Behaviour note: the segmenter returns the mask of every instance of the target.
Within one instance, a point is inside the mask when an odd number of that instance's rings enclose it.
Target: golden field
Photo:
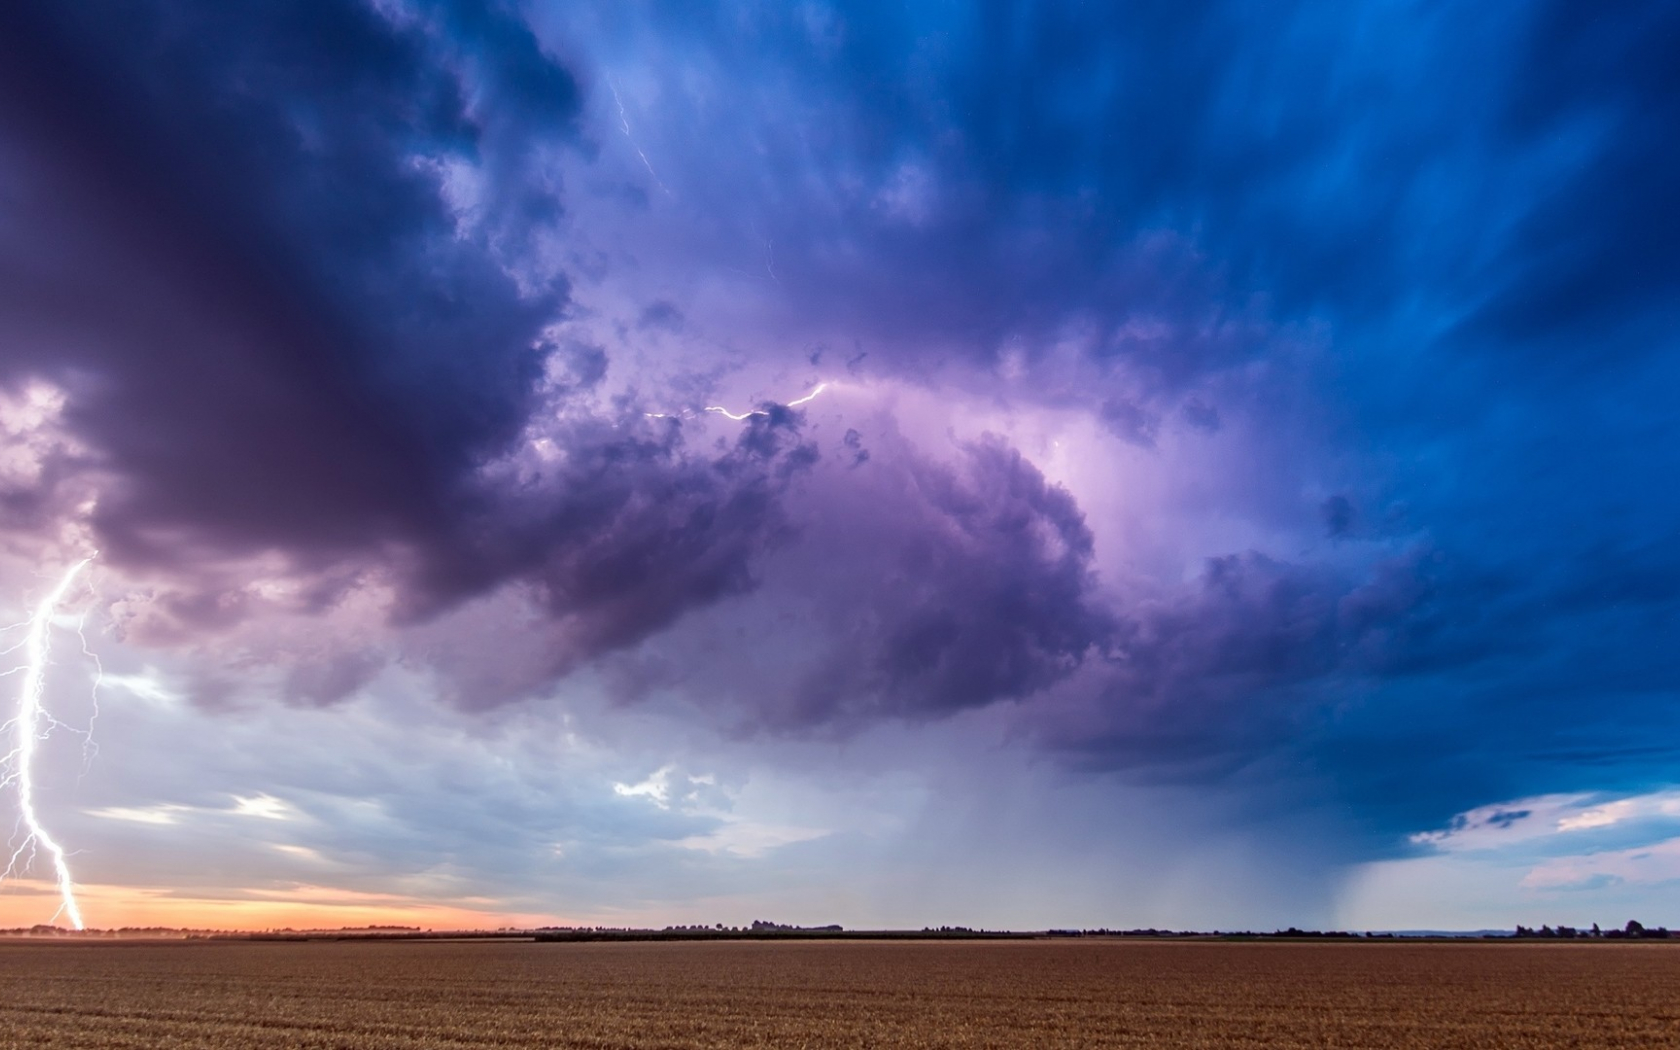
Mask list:
[[[0,1047],[369,1048],[563,1047],[567,1048],[1162,1047],[1213,1048],[1680,1048],[1680,946],[1657,944],[1224,943],[1081,940],[962,943],[918,942],[672,943],[370,942],[0,945]]]

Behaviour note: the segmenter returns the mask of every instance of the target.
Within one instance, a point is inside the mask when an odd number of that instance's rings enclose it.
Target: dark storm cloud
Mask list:
[[[1325,500],[1320,506],[1320,514],[1323,520],[1327,535],[1334,537],[1346,536],[1354,529],[1358,518],[1358,512],[1349,499],[1343,495],[1336,495]]]
[[[1480,138],[1497,126],[1512,25],[1490,13],[1431,18],[1411,9],[1302,4],[1260,13],[1245,6],[1088,5],[1052,3],[909,10],[890,4],[814,5],[746,11],[726,5],[685,5],[604,15],[605,50],[651,50],[658,104],[636,112],[639,143],[672,160],[661,179],[705,216],[709,253],[775,248],[777,280],[805,318],[869,339],[882,367],[917,371],[925,355],[991,357],[1016,339],[1030,354],[1072,327],[1096,361],[1122,361],[1168,389],[1267,350],[1251,323],[1270,310],[1366,315],[1391,309],[1422,276],[1432,286],[1463,278],[1481,232],[1471,226],[1459,245],[1417,232],[1455,222],[1488,223],[1487,185],[1452,185],[1452,170],[1480,162]]]
[[[677,424],[654,428],[628,404],[599,420],[565,406],[598,386],[608,366],[603,350],[552,333],[568,302],[568,282],[542,258],[537,238],[562,212],[552,155],[576,147],[579,85],[505,5],[431,4],[389,10],[347,0],[278,5],[105,4],[9,6],[0,19],[0,185],[8,199],[0,259],[0,381],[50,380],[69,391],[67,423],[102,480],[94,525],[108,560],[179,573],[183,590],[159,601],[184,630],[224,627],[252,611],[236,581],[206,577],[198,563],[272,550],[316,581],[303,606],[326,607],[356,582],[356,566],[396,568],[400,616],[424,616],[511,579],[527,579],[554,615],[572,625],[565,651],[574,656],[623,644],[748,581],[747,561],[778,532],[775,489],[801,461],[792,415],[749,426],[731,451],[691,454]],[[359,655],[295,680],[300,699],[335,699],[373,673]],[[567,420],[538,426],[564,465],[518,466],[538,406]],[[32,512],[23,492],[7,500],[14,517]]]
[[[62,8],[16,3],[1,13],[0,371],[10,384],[41,375],[70,391],[68,426],[88,447],[53,459],[49,482],[98,464],[100,541],[126,564],[185,569],[181,552],[281,552],[325,581],[311,601],[329,605],[363,564],[396,567],[402,619],[418,622],[516,580],[541,614],[542,660],[494,681],[459,673],[461,702],[484,707],[614,649],[630,696],[688,679],[740,698],[756,723],[798,731],[940,717],[1011,699],[1044,745],[1093,765],[1210,779],[1269,760],[1324,777],[1334,795],[1393,832],[1588,776],[1649,780],[1670,755],[1626,740],[1673,733],[1676,502],[1675,349],[1676,4],[1645,2],[1607,14],[1583,5],[1011,5],[557,5],[534,12],[542,41],[505,5],[198,7],[159,2]],[[1215,478],[1192,504],[1225,548],[1186,550],[1190,571],[1135,569],[1123,542],[1110,580],[1093,577],[1096,522],[1009,444],[988,438],[947,457],[853,427],[819,466],[799,415],[773,406],[715,447],[695,448],[690,424],[648,418],[631,399],[600,415],[576,406],[606,382],[607,350],[563,331],[571,290],[547,248],[563,206],[608,214],[592,229],[614,249],[587,276],[633,305],[601,326],[655,358],[688,404],[769,343],[792,342],[810,366],[997,394],[1025,421],[1044,403],[1078,412],[1159,468],[1187,432],[1207,454],[1170,462]],[[770,301],[762,331],[708,331],[710,278],[742,269]],[[612,87],[630,175],[577,158],[592,83]],[[759,583],[764,599],[686,653],[660,632]],[[298,698],[326,703],[365,680],[369,664],[352,655],[295,680]],[[205,590],[166,599],[182,624],[215,626],[247,614],[240,596]],[[42,521],[47,496],[4,496],[16,521]],[[586,192],[555,182],[559,154],[594,177]],[[580,57],[575,78],[543,45]]]
[[[1517,798],[1558,790],[1592,790],[1607,782],[1635,791],[1669,781],[1672,752],[1629,747],[1626,742],[1664,740],[1675,731],[1671,698],[1680,662],[1661,640],[1680,619],[1680,606],[1660,583],[1661,563],[1643,562],[1637,588],[1622,589],[1607,555],[1543,573],[1491,569],[1422,544],[1357,571],[1283,562],[1255,553],[1210,559],[1193,590],[1135,597],[1125,605],[1108,653],[1023,716],[1025,729],[1078,764],[1168,781],[1225,781],[1257,765],[1275,777],[1326,776],[1337,800],[1352,807],[1378,833],[1435,826],[1479,800]],[[1585,599],[1582,587],[1602,587]]]
[[[858,4],[766,9],[689,5],[622,10],[582,24],[609,66],[628,54],[648,90],[624,92],[638,138],[676,200],[701,215],[686,244],[695,258],[757,258],[769,241],[788,314],[868,351],[867,369],[937,383],[956,362],[1027,367],[1005,387],[1013,404],[1079,405],[1126,443],[1156,452],[1172,428],[1233,441],[1233,420],[1294,447],[1216,503],[1214,516],[1296,505],[1294,534],[1260,555],[1220,550],[1195,582],[1112,580],[1122,594],[1081,666],[1054,689],[1046,737],[1101,764],[1157,766],[1213,754],[1220,769],[1277,758],[1326,778],[1346,801],[1393,831],[1522,792],[1649,782],[1662,762],[1631,757],[1612,774],[1562,761],[1558,740],[1590,740],[1607,754],[1625,725],[1669,735],[1679,670],[1664,654],[1680,611],[1662,550],[1675,539],[1680,503],[1658,480],[1680,470],[1669,391],[1680,378],[1675,338],[1680,92],[1671,56],[1680,37],[1680,5],[1659,0],[1616,9],[1570,2],[1454,8],[1303,3],[1285,7],[1033,4],[945,8]],[[1033,363],[1071,345],[1085,365],[1070,381]],[[1313,396],[1293,402],[1263,380],[1295,366]],[[1290,358],[1291,338],[1304,335],[1317,357]]]
[[[306,554],[433,532],[462,473],[508,444],[523,424],[542,365],[540,331],[565,301],[564,283],[522,295],[486,240],[460,237],[427,160],[490,158],[527,147],[474,114],[479,78],[449,62],[449,46],[423,24],[398,26],[361,4],[325,2],[202,10],[168,4],[9,7],[5,44],[8,189],[15,205],[5,241],[7,361],[11,377],[40,373],[71,388],[75,430],[96,446],[121,485],[101,503],[100,529],[118,557],[168,559],[170,546],[185,539],[237,549],[276,545]],[[577,105],[572,80],[557,69],[532,116],[563,128]]]
[[[673,690],[703,699],[714,715],[744,734],[836,736],[864,731],[877,722],[928,722],[1003,701],[1025,699],[1064,679],[1107,646],[1115,628],[1093,571],[1093,537],[1075,500],[1003,439],[992,435],[958,445],[951,460],[931,458],[889,432],[874,440],[880,455],[858,458],[855,441],[841,440],[842,454],[817,466],[789,503],[798,539],[765,563],[762,585],[751,596],[610,661],[605,668],[617,697],[633,701]]]
[[[1450,662],[1454,656],[1446,647],[1430,647],[1440,588],[1429,552],[1419,551],[1378,565],[1370,577],[1361,581],[1325,568],[1284,563],[1255,552],[1210,558],[1192,589],[1132,600],[1103,660],[1067,690],[1050,699],[1039,730],[1051,744],[1098,766],[1144,767],[1166,777],[1207,775],[1207,766],[1226,769],[1287,745],[1324,699],[1320,690],[1396,671],[1406,661]]]
[[[848,553],[867,590],[823,596],[839,613],[833,626],[840,650],[788,696],[774,695],[763,718],[780,729],[892,716],[920,720],[1028,696],[1064,678],[1109,641],[1114,625],[1100,603],[1091,567],[1093,539],[1080,510],[1066,490],[1048,483],[1036,467],[1001,439],[989,437],[965,446],[955,468],[901,454],[863,465],[870,477],[848,479],[841,498],[863,506],[839,518],[841,528],[862,531],[870,537]]]
[[[521,475],[517,483],[494,489],[497,496],[468,527],[479,531],[461,545],[478,556],[450,562],[450,567],[496,579],[520,579],[554,620],[554,639],[545,678],[570,670],[588,656],[623,647],[665,627],[690,608],[749,589],[756,556],[789,536],[781,503],[790,482],[812,464],[815,451],[801,440],[799,415],[773,406],[766,415],[752,417],[724,452],[708,459],[685,455],[680,425],[675,420],[586,424],[561,436],[564,462]],[[471,593],[475,580],[425,579],[423,594]],[[491,703],[506,696],[482,696],[476,703]]]
[[[1680,270],[1680,210],[1674,207],[1674,174],[1680,171],[1680,146],[1670,132],[1680,111],[1680,76],[1671,57],[1680,39],[1680,4],[1647,2],[1611,14],[1587,4],[1552,4],[1544,12],[1526,43],[1502,130],[1514,137],[1544,137],[1572,124],[1595,129],[1600,140],[1588,162],[1542,194],[1504,250],[1500,263],[1510,277],[1469,325],[1504,342],[1545,349],[1546,355],[1576,356],[1557,344],[1592,338],[1609,360],[1666,346],[1676,318],[1675,276]]]

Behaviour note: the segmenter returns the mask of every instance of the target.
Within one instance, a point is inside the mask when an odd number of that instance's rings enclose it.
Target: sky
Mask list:
[[[27,770],[37,818],[63,848],[92,927],[786,923],[885,926],[1472,929],[1548,924],[1680,924],[1680,409],[1679,3],[1362,4],[569,2],[21,0],[0,7],[0,611],[17,668],[32,611],[71,565],[98,552],[51,616],[39,743]],[[0,926],[63,920],[47,854],[27,841],[16,718],[6,727],[14,868],[0,885]],[[0,680],[8,716],[23,702],[19,673]]]

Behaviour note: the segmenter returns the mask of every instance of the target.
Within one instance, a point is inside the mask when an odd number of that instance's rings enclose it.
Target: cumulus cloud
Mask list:
[[[854,732],[879,719],[922,721],[1033,695],[1072,672],[1106,644],[1113,627],[1092,567],[1092,537],[1077,503],[1005,440],[993,434],[955,445],[948,456],[928,456],[891,431],[870,439],[870,457],[859,457],[862,438],[851,428],[786,502],[791,537],[785,549],[765,561],[758,589],[707,618],[637,648],[608,666],[613,682],[625,698],[643,698],[671,688],[698,697],[740,726],[786,733]],[[775,641],[764,646],[741,644],[752,635]]]
[[[826,499],[819,512],[834,512],[837,529],[862,533],[867,539],[844,544],[856,557],[848,569],[862,573],[863,587],[827,597],[841,613],[832,625],[841,640],[837,653],[795,687],[789,709],[771,714],[774,720],[791,724],[884,715],[924,718],[1032,695],[1066,676],[1108,641],[1113,625],[1097,594],[1091,565],[1092,537],[1080,510],[1067,491],[1053,485],[1017,450],[993,435],[962,447],[954,467],[899,453],[891,462],[872,460],[866,474],[841,490],[850,510]]]
[[[602,350],[559,335],[569,283],[540,250],[563,210],[552,154],[578,148],[578,83],[511,9],[470,5],[375,6],[324,0],[283,10],[223,11],[182,28],[188,9],[168,2],[72,12],[25,4],[9,10],[4,113],[12,223],[3,244],[5,349],[0,368],[25,406],[47,396],[76,444],[31,452],[13,515],[35,514],[71,461],[96,481],[90,528],[108,563],[157,578],[150,637],[227,628],[263,611],[323,612],[357,588],[384,589],[397,620],[426,616],[514,580],[524,580],[556,617],[570,621],[567,650],[582,657],[641,637],[685,610],[748,584],[748,561],[776,532],[775,489],[799,463],[794,416],[755,419],[729,451],[691,450],[678,424],[654,427],[632,406],[594,398],[608,364]],[[295,670],[289,693],[328,702],[366,683],[377,662],[363,651]],[[252,558],[293,583],[286,603],[250,584]]]
[[[435,544],[466,473],[515,438],[534,403],[542,366],[542,331],[565,301],[564,281],[525,292],[485,230],[458,231],[439,179],[426,162],[451,158],[493,166],[530,143],[499,129],[508,118],[564,133],[576,108],[576,88],[562,68],[537,61],[535,42],[524,34],[529,60],[469,68],[440,27],[393,21],[362,5],[326,2],[277,10],[228,12],[184,32],[169,3],[71,12],[19,4],[7,15],[7,190],[19,207],[5,242],[7,375],[15,382],[42,377],[68,391],[67,422],[96,455],[104,480],[94,523],[112,560],[178,566],[207,550],[243,553],[279,548],[306,565],[389,543]],[[474,98],[514,89],[497,83],[538,64],[548,72],[527,113],[480,117]]]

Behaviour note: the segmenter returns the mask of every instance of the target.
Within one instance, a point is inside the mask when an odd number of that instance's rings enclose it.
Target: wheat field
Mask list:
[[[429,942],[194,943],[0,946],[0,1047],[337,1048],[563,1047],[602,1050],[667,1048],[1118,1047],[1253,1048],[1680,1048],[1680,948],[1647,944],[1332,944],[1103,941],[1098,940],[971,943],[710,943],[566,944]]]

